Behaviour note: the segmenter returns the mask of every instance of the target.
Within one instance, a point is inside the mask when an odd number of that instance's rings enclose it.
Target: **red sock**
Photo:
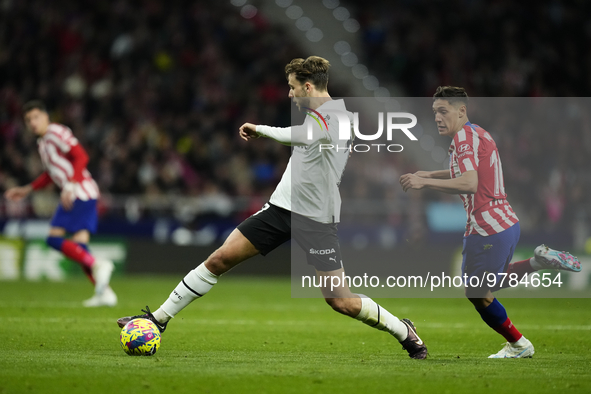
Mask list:
[[[514,326],[508,317],[502,325],[495,328],[494,329],[500,334],[509,342],[515,342],[519,340],[522,336],[522,335]]]
[[[63,241],[61,248],[61,252],[67,257],[82,265],[86,272],[86,268],[90,269],[94,263],[95,259],[92,255],[77,243],[67,239]]]
[[[526,260],[520,261],[509,264],[508,268],[506,272],[508,274],[516,273],[519,277],[520,280],[524,275],[525,275],[529,273],[537,271],[532,268],[530,263],[530,259]]]

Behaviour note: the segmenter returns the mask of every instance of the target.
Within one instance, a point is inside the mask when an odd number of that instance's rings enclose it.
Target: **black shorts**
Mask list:
[[[319,271],[332,271],[342,268],[341,252],[337,234],[337,223],[320,223],[308,218],[268,203],[266,203],[261,210],[251,216],[237,226],[238,230],[251,242],[260,253],[264,256],[285,242],[293,238],[305,252],[308,264],[312,265]]]

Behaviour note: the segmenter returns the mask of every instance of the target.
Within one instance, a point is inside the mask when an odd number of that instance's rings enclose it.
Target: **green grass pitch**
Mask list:
[[[334,312],[320,299],[291,299],[288,279],[240,278],[229,274],[209,294],[194,303],[170,323],[157,354],[152,357],[129,357],[120,348],[116,317],[137,313],[147,304],[156,310],[181,277],[139,277],[115,278],[113,285],[121,300],[116,308],[84,309],[79,302],[91,295],[90,285],[80,278],[61,283],[0,282],[0,394],[11,393],[310,393],[557,393],[591,392],[591,299],[501,299],[514,323],[536,346],[534,359],[510,360],[488,360],[487,356],[501,349],[504,339],[488,328],[465,299],[383,299],[378,301],[395,315],[412,319],[429,348],[430,359],[412,361],[392,337]]]

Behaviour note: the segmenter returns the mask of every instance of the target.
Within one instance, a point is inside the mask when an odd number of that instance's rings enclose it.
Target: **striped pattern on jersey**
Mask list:
[[[61,189],[71,180],[74,175],[74,169],[67,155],[71,148],[77,145],[78,141],[73,135],[69,128],[61,124],[51,123],[48,127],[46,134],[42,137],[38,139],[38,148],[41,158],[43,166],[55,184],[57,184]],[[75,193],[76,198],[85,201],[99,198],[99,189],[88,170],[84,168],[83,173],[83,180],[76,184]]]
[[[451,178],[457,178],[467,171],[474,170],[478,172],[478,186],[476,194],[460,194],[467,214],[467,221],[465,235],[476,234],[486,236],[499,233],[512,226],[519,221],[508,201],[505,193],[502,166],[496,145],[490,134],[480,127],[468,122],[454,137],[449,149]]]

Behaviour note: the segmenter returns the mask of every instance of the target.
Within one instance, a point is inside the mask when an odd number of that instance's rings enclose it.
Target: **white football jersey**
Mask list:
[[[353,114],[347,111],[343,99],[327,101],[314,111],[310,110],[303,125],[284,128],[257,126],[257,133],[293,147],[292,155],[282,178],[270,199],[272,204],[322,223],[336,223],[340,221],[341,200],[339,186],[349,155],[353,137]]]

